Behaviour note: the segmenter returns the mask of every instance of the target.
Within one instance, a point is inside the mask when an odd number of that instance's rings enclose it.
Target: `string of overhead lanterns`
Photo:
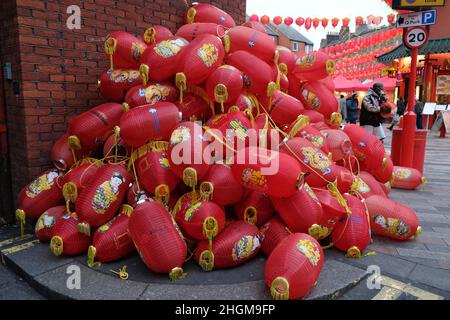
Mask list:
[[[295,24],[300,27],[304,27],[307,31],[312,28],[316,29],[320,26],[326,29],[331,21],[331,27],[335,28],[341,23],[344,28],[349,26],[352,19],[348,17],[340,18],[335,17],[333,18],[317,18],[306,17],[308,18],[299,17],[295,19],[289,16],[287,17],[276,16],[272,18],[267,15],[264,15],[260,17],[253,13],[250,17],[250,21],[255,22],[259,22],[265,25],[271,22],[276,25],[279,25],[283,23],[289,26]],[[377,26],[381,24],[385,17],[381,16],[370,15],[365,18],[361,16],[354,17],[355,25],[358,26],[366,23],[369,25],[373,25]],[[390,25],[394,24],[396,20],[396,14],[391,13],[386,16],[387,20]]]

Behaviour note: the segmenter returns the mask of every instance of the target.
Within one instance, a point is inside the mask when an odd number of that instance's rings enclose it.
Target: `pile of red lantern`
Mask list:
[[[227,13],[209,4],[195,4],[186,12],[186,23],[175,35],[163,26],[152,26],[139,38],[125,32],[114,32],[108,35],[104,48],[110,66],[100,77],[99,88],[101,95],[110,102],[95,107],[73,119],[66,133],[54,146],[51,156],[55,167],[45,172],[24,188],[19,195],[17,217],[23,226],[27,217],[36,221],[36,237],[43,242],[48,241],[53,254],[70,256],[87,253],[89,267],[120,259],[137,250],[145,265],[153,272],[168,274],[173,281],[184,277],[183,265],[191,250],[195,260],[204,271],[235,267],[255,257],[261,248],[268,257],[264,275],[274,299],[296,299],[306,296],[317,282],[324,262],[323,245],[331,244],[351,257],[361,257],[371,238],[371,231],[398,240],[407,240],[421,232],[416,215],[412,210],[387,198],[392,185],[413,189],[422,183],[420,173],[407,168],[394,168],[379,139],[354,124],[340,128],[342,121],[330,76],[334,70],[334,62],[323,51],[297,55],[284,47],[277,47],[259,24],[253,23],[238,27]],[[268,171],[273,164],[279,165],[275,172]],[[217,151],[224,151],[225,157],[217,158]]]

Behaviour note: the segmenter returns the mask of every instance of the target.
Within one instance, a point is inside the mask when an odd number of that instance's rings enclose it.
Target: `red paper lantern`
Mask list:
[[[335,63],[330,58],[327,54],[319,52],[312,52],[310,53],[306,53],[298,57],[295,62],[295,66],[292,71],[295,76],[301,81],[313,81],[323,79],[331,75],[334,71],[335,67]]]
[[[319,18],[315,18],[312,20],[313,26],[315,29],[318,27],[321,20]]]
[[[177,88],[173,84],[169,82],[163,82],[159,83],[151,83],[146,85],[142,85],[136,86],[130,89],[127,93],[125,97],[125,102],[128,104],[129,108],[134,108],[139,106],[148,105],[153,105],[159,102],[174,102],[178,100],[179,93]]]
[[[268,24],[270,22],[270,18],[266,15],[264,15],[260,18],[262,19],[260,20],[263,25]]]
[[[324,29],[325,28],[328,26],[329,19],[327,18],[323,18],[321,19],[321,23]]]
[[[421,228],[416,213],[411,209],[393,200],[380,196],[372,196],[366,200],[367,207],[370,215],[370,221],[372,229],[375,233],[392,239],[405,241],[412,237],[417,237],[421,232]]]
[[[357,26],[359,26],[363,24],[363,17],[361,16],[359,16],[355,18],[355,22]]]
[[[350,19],[346,17],[347,18],[343,18],[342,20],[342,24],[344,28],[347,28],[349,26],[350,20]]]
[[[303,114],[303,115],[308,117],[310,122],[311,123],[313,124],[321,122],[323,123],[325,120],[323,114],[313,110],[308,110],[306,109]]]
[[[270,115],[273,121],[281,128],[288,126],[300,115],[304,112],[304,107],[302,103],[297,99],[281,91],[275,90],[271,98],[265,97],[261,99],[261,103],[262,103],[265,109],[270,111]]]
[[[234,163],[232,167],[233,174],[237,180],[241,182],[245,188],[266,193],[271,196],[278,197],[291,197],[297,190],[296,188],[299,177],[301,176],[302,168],[299,162],[289,155],[275,151],[256,147],[250,147],[237,152]],[[276,169],[276,172],[271,171]]]
[[[388,156],[387,155],[383,161],[383,164],[379,167],[371,171],[372,175],[380,182],[382,183],[386,183],[392,179],[393,174],[394,170],[394,166],[391,157]]]
[[[126,197],[127,201],[126,200],[127,204],[134,208],[140,201],[148,199],[151,199],[151,197],[144,189],[140,187],[138,181],[134,181],[128,189]]]
[[[328,123],[333,124],[341,124],[341,117],[338,113],[338,102],[333,93],[326,89],[322,83],[316,81],[306,83],[302,88],[300,99],[305,107],[307,109],[308,109],[320,112],[325,118]]]
[[[287,17],[284,19],[284,23],[288,26],[292,25],[293,23],[294,22],[292,17]]]
[[[334,18],[330,21],[332,21],[332,24],[333,28],[336,28],[339,23],[340,19],[338,18]]]
[[[76,201],[76,211],[81,220],[93,227],[97,227],[102,225],[108,221],[116,214],[126,195],[128,187],[131,182],[131,175],[127,170],[124,165],[118,164],[106,164],[97,170],[95,177],[91,180],[89,185],[85,187],[83,191],[78,197]]]
[[[214,70],[218,68],[222,63],[225,54],[221,39],[214,35],[205,34],[197,37],[187,46],[183,53],[183,57],[179,63],[178,66],[182,73],[177,73],[177,86],[179,81],[193,85],[198,85],[204,82]]]
[[[323,136],[319,130],[309,124],[309,118],[306,116],[299,116],[291,125],[286,132],[287,132],[290,137],[300,137],[305,139],[311,142],[315,146],[321,149],[325,154],[329,154],[330,150],[328,146],[328,142],[326,140],[325,136]]]
[[[353,154],[352,149],[352,143],[349,137],[341,130],[328,129],[320,131],[325,138],[327,144],[331,153],[331,158],[335,161],[339,161],[345,159],[347,159]]]
[[[270,200],[268,195],[257,191],[246,191],[244,197],[239,202],[234,205],[236,215],[239,219],[255,225],[259,227],[270,219],[275,215],[275,211]]]
[[[79,219],[76,213],[68,213],[57,220],[51,232],[50,248],[52,253],[56,256],[64,255],[67,256],[76,256],[86,251],[90,243],[90,229],[83,229],[79,228]]]
[[[263,24],[259,22],[255,22],[249,21],[243,24],[242,25],[242,26],[257,30],[257,31],[268,34]],[[225,31],[224,32],[225,34]]]
[[[207,81],[206,86],[206,90],[210,99],[222,104],[227,103],[234,102],[238,98],[241,93],[243,86],[243,79],[242,75],[240,71],[234,67],[229,65],[223,65],[214,71],[210,76]]]
[[[223,27],[218,25],[215,23],[194,23],[190,24],[186,24],[180,27],[174,36],[182,38],[188,41],[191,41],[198,37],[202,35],[208,34],[217,36],[220,31],[224,33],[225,31]],[[168,39],[163,39],[166,40]]]
[[[129,216],[133,213],[133,208],[127,205],[123,205],[120,210],[120,213],[110,221],[99,227],[93,236],[92,244],[88,250],[88,266],[95,266],[94,259],[102,263],[114,261],[119,259],[135,251],[136,249],[128,231],[128,226]]]
[[[66,214],[66,206],[59,206],[50,208],[43,213],[39,218],[36,223],[35,228],[35,235],[37,239],[41,242],[49,242],[51,238],[51,234],[52,230],[55,225],[57,220]]]
[[[156,25],[146,29],[143,35],[143,39],[146,44],[149,45],[153,45],[160,42],[168,39],[173,36],[172,32],[167,28],[160,25]]]
[[[188,9],[186,13],[185,22],[189,24],[196,22],[211,23],[215,23],[223,26],[227,28],[231,28],[236,26],[236,24],[232,17],[229,14],[213,5],[205,3],[199,3],[193,5]]]
[[[297,57],[292,51],[287,48],[283,46],[277,46],[276,49],[278,52],[278,65],[280,69],[284,74],[288,75],[289,72],[293,70],[295,65],[295,61]]]
[[[254,14],[250,16],[250,21],[254,22],[258,22],[259,21],[259,17],[256,15]]]
[[[283,21],[282,17],[280,16],[275,16],[273,19],[273,23],[276,25],[280,25]]]
[[[95,176],[97,175],[99,168],[103,166],[103,162],[98,160],[89,158],[85,158],[70,170],[60,179],[58,181],[63,191],[63,194],[66,199],[70,199],[73,203],[77,199],[73,195],[77,194],[80,195],[86,187],[88,187]]]
[[[301,17],[298,17],[295,22],[297,25],[301,27],[305,22],[305,19]]]
[[[311,28],[312,23],[312,19],[308,17],[307,19],[306,17],[305,24],[305,29],[308,30]]]
[[[205,159],[203,151],[207,148],[208,142],[203,139],[203,128],[195,122],[182,122],[173,131],[170,140],[170,145],[168,154],[170,166],[171,169],[179,179],[182,179],[185,184],[190,187],[195,187],[200,180],[205,176],[209,168],[210,159]]]
[[[426,180],[418,170],[414,168],[408,168],[404,167],[394,166],[393,172],[392,183],[392,188],[398,189],[413,190],[417,189],[421,185],[426,185]]]
[[[227,205],[231,205],[235,203],[241,199],[243,195],[243,189],[240,183],[233,177],[231,169],[229,166],[222,164],[213,164],[210,168],[207,174],[202,180],[200,187],[201,190],[205,186],[212,191],[212,196],[211,200],[218,204],[223,206]]]
[[[51,152],[51,159],[54,166],[61,171],[65,171],[69,169],[73,166],[76,161],[82,157],[85,152],[81,149],[72,148],[69,142],[70,140],[68,134],[65,134],[59,138],[53,146]]]
[[[347,217],[347,211],[345,207],[337,200],[337,194],[332,193],[326,190],[318,189],[314,191],[318,199],[321,204],[323,212],[322,219],[320,223],[323,229],[322,230],[328,229],[330,235],[333,231],[337,222],[342,220]]]
[[[228,30],[223,40],[226,53],[232,53],[243,50],[257,57],[266,62],[272,61],[275,55],[276,45],[272,38],[265,33],[249,28],[242,26],[238,26],[229,30]]]
[[[177,107],[173,103],[165,102],[159,102],[153,105],[147,105],[134,108],[124,114],[120,120],[121,136],[126,145],[137,148],[149,141],[156,141],[161,140],[168,141],[172,130],[176,127],[179,122],[180,115]]]
[[[149,80],[157,82],[167,80],[176,74],[176,73],[180,68],[180,62],[182,62],[181,55],[189,44],[186,39],[175,36],[160,42],[146,49],[142,55],[140,60],[141,64],[140,69],[143,74],[148,74],[148,79],[143,78],[144,84]]]
[[[145,201],[136,207],[129,219],[128,227],[129,233],[139,253],[141,258],[149,269],[158,273],[169,273],[169,277],[173,280],[179,279],[185,276],[182,267],[187,257],[187,247],[182,235],[171,215],[163,205],[157,202],[151,201]]]
[[[64,204],[63,196],[61,191],[61,187],[57,182],[62,173],[55,169],[46,171],[21,190],[18,196],[18,205],[19,209],[16,210],[16,217],[23,226],[25,223],[25,216],[35,220],[39,218],[47,209]]]
[[[281,241],[281,242],[271,253],[267,261],[264,272],[267,285],[269,286],[272,297],[277,300],[292,300],[302,298],[308,294],[317,282],[324,263],[324,258],[323,251],[319,243],[313,238],[305,234],[297,233],[290,235]]]
[[[68,134],[71,136],[75,136],[76,145],[85,150],[94,151],[105,142],[112,132],[114,127],[119,124],[120,119],[126,110],[121,104],[113,103],[105,103],[84,112],[71,120],[68,129]]]
[[[269,256],[275,247],[284,239],[292,233],[279,217],[274,217],[267,222],[260,228],[261,240],[261,248],[266,255]]]
[[[105,55],[109,59],[110,63],[109,69],[113,70],[116,69],[132,69],[136,70],[139,69],[140,59],[147,46],[143,41],[124,31],[116,31],[107,35],[104,45]]]
[[[98,83],[99,91],[102,97],[111,102],[116,102],[120,103],[124,101],[125,96],[128,90],[137,85],[140,85],[142,82],[139,70],[133,70],[117,69],[113,70],[109,69],[104,71],[101,75]]]
[[[120,137],[115,134],[111,134],[106,140],[103,147],[103,154],[104,158],[110,159],[115,157],[116,153],[116,149],[117,151],[117,156],[120,157],[129,157],[131,154],[131,149],[125,145],[123,141]]]
[[[343,197],[347,203],[351,213],[344,221],[336,223],[332,236],[332,241],[335,247],[339,250],[346,252],[347,256],[355,258],[359,258],[364,249],[369,245],[371,240],[370,227],[369,225],[366,207],[358,198],[350,195],[343,195]]]
[[[205,121],[212,116],[213,108],[213,102],[209,100],[209,98],[206,93],[201,88],[197,87],[194,93],[185,93],[183,97],[183,101],[175,103],[181,113],[181,117],[182,121]]]
[[[380,185],[378,181],[369,173],[365,171],[361,171],[359,175],[359,179],[361,179],[366,185],[370,190],[367,192],[363,193],[363,197],[367,199],[370,195],[378,195],[384,197],[385,197],[385,193],[383,189]]]
[[[211,252],[209,240],[204,240],[199,243],[195,251],[195,261],[201,266],[204,271],[210,271],[213,269],[222,269],[234,267],[242,264],[256,256],[260,249],[261,244],[259,237],[259,231],[257,227],[244,221],[234,221],[227,226],[218,236],[213,239],[212,244],[212,250]]]
[[[255,94],[265,95],[267,92],[268,86],[272,79],[272,71],[271,67],[267,63],[251,54],[246,51],[237,51],[227,56],[227,64],[231,65],[235,67],[240,70],[243,74],[244,88]]]

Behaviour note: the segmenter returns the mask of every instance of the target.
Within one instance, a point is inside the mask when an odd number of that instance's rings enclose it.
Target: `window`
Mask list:
[[[313,51],[313,46],[309,45],[306,45],[305,48],[305,52],[308,53],[312,51]]]
[[[292,46],[292,51],[294,52],[298,52],[299,48],[299,43],[294,41],[291,42]]]

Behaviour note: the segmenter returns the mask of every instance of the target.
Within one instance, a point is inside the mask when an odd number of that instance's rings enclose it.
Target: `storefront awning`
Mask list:
[[[443,39],[437,39],[431,40],[423,47],[419,51],[419,55],[435,54],[446,53],[450,53],[450,38]],[[409,48],[402,44],[396,48],[384,54],[377,57],[378,62],[384,63],[386,64],[396,59],[407,57],[411,56]]]

